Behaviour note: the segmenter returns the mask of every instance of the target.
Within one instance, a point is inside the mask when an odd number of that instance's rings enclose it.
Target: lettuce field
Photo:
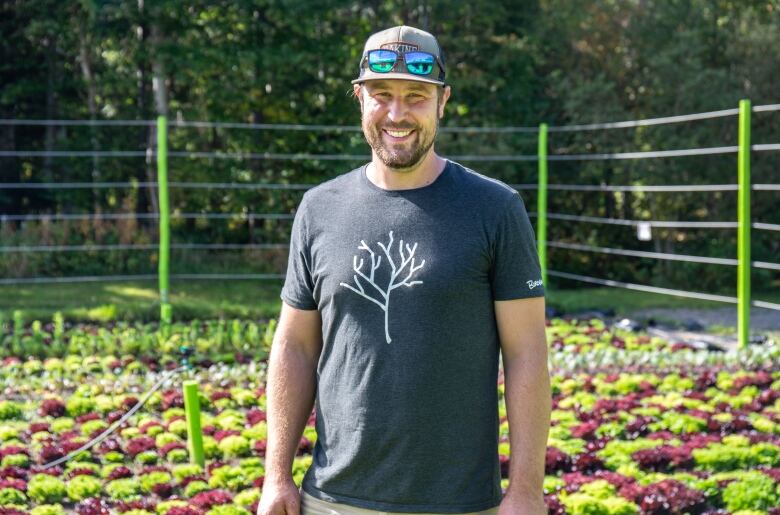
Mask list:
[[[274,325],[243,321],[196,321],[164,327],[137,324],[69,325],[60,316],[50,323],[25,325],[19,317],[3,322],[0,355],[0,514],[212,514],[254,514],[263,486],[267,430],[265,384],[266,362]],[[780,343],[771,340],[736,351],[696,350],[685,344],[612,328],[599,320],[552,320],[547,323],[553,396],[553,411],[546,457],[545,497],[551,514],[599,514],[780,514]],[[206,467],[190,463],[181,381],[198,381]],[[294,477],[299,484],[310,462],[317,436],[312,415],[304,432],[294,464]],[[498,446],[504,487],[510,458],[503,383],[499,380],[501,426]]]

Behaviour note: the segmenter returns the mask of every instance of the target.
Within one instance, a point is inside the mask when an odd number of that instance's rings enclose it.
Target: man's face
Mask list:
[[[363,88],[356,84],[355,92],[361,102],[362,120],[362,127],[365,137],[379,159],[388,167],[398,172],[411,171],[425,157],[433,145],[437,132],[439,119],[443,116],[445,105],[450,93],[449,87],[445,88],[440,99],[436,85],[421,82],[393,79],[395,80],[371,80],[363,83]]]

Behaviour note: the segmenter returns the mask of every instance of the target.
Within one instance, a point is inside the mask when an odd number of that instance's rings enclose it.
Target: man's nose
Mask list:
[[[388,118],[392,121],[399,121],[403,120],[406,116],[408,107],[405,101],[401,98],[395,98],[388,104]]]

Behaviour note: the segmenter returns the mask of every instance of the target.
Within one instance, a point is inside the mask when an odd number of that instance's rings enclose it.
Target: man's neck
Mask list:
[[[405,170],[401,171],[388,167],[374,155],[366,170],[366,175],[371,182],[380,188],[387,190],[401,190],[421,188],[434,182],[441,173],[446,165],[446,160],[438,156],[432,149],[421,162],[411,170]]]

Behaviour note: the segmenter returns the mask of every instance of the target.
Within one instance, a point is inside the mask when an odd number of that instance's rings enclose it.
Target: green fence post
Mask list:
[[[538,253],[541,267],[542,279],[545,290],[549,292],[549,286],[547,282],[547,176],[547,145],[548,127],[546,123],[542,123],[539,127],[538,144],[538,190],[537,213],[537,239]]]
[[[195,463],[203,467],[205,466],[205,458],[203,446],[203,437],[202,433],[200,407],[198,395],[198,386],[196,381],[184,381],[183,386],[188,438],[188,447],[191,462]]]
[[[750,325],[751,281],[751,240],[750,231],[751,227],[750,204],[750,148],[751,104],[750,100],[740,100],[739,107],[738,138],[739,145],[738,154],[738,267],[737,287],[738,307],[738,343],[740,348],[744,348],[748,345]]]
[[[170,248],[170,226],[167,163],[167,118],[161,115],[157,119],[157,160],[159,212],[159,255],[158,270],[161,310],[161,322],[168,325],[172,319],[172,307],[169,301],[169,270]]]

